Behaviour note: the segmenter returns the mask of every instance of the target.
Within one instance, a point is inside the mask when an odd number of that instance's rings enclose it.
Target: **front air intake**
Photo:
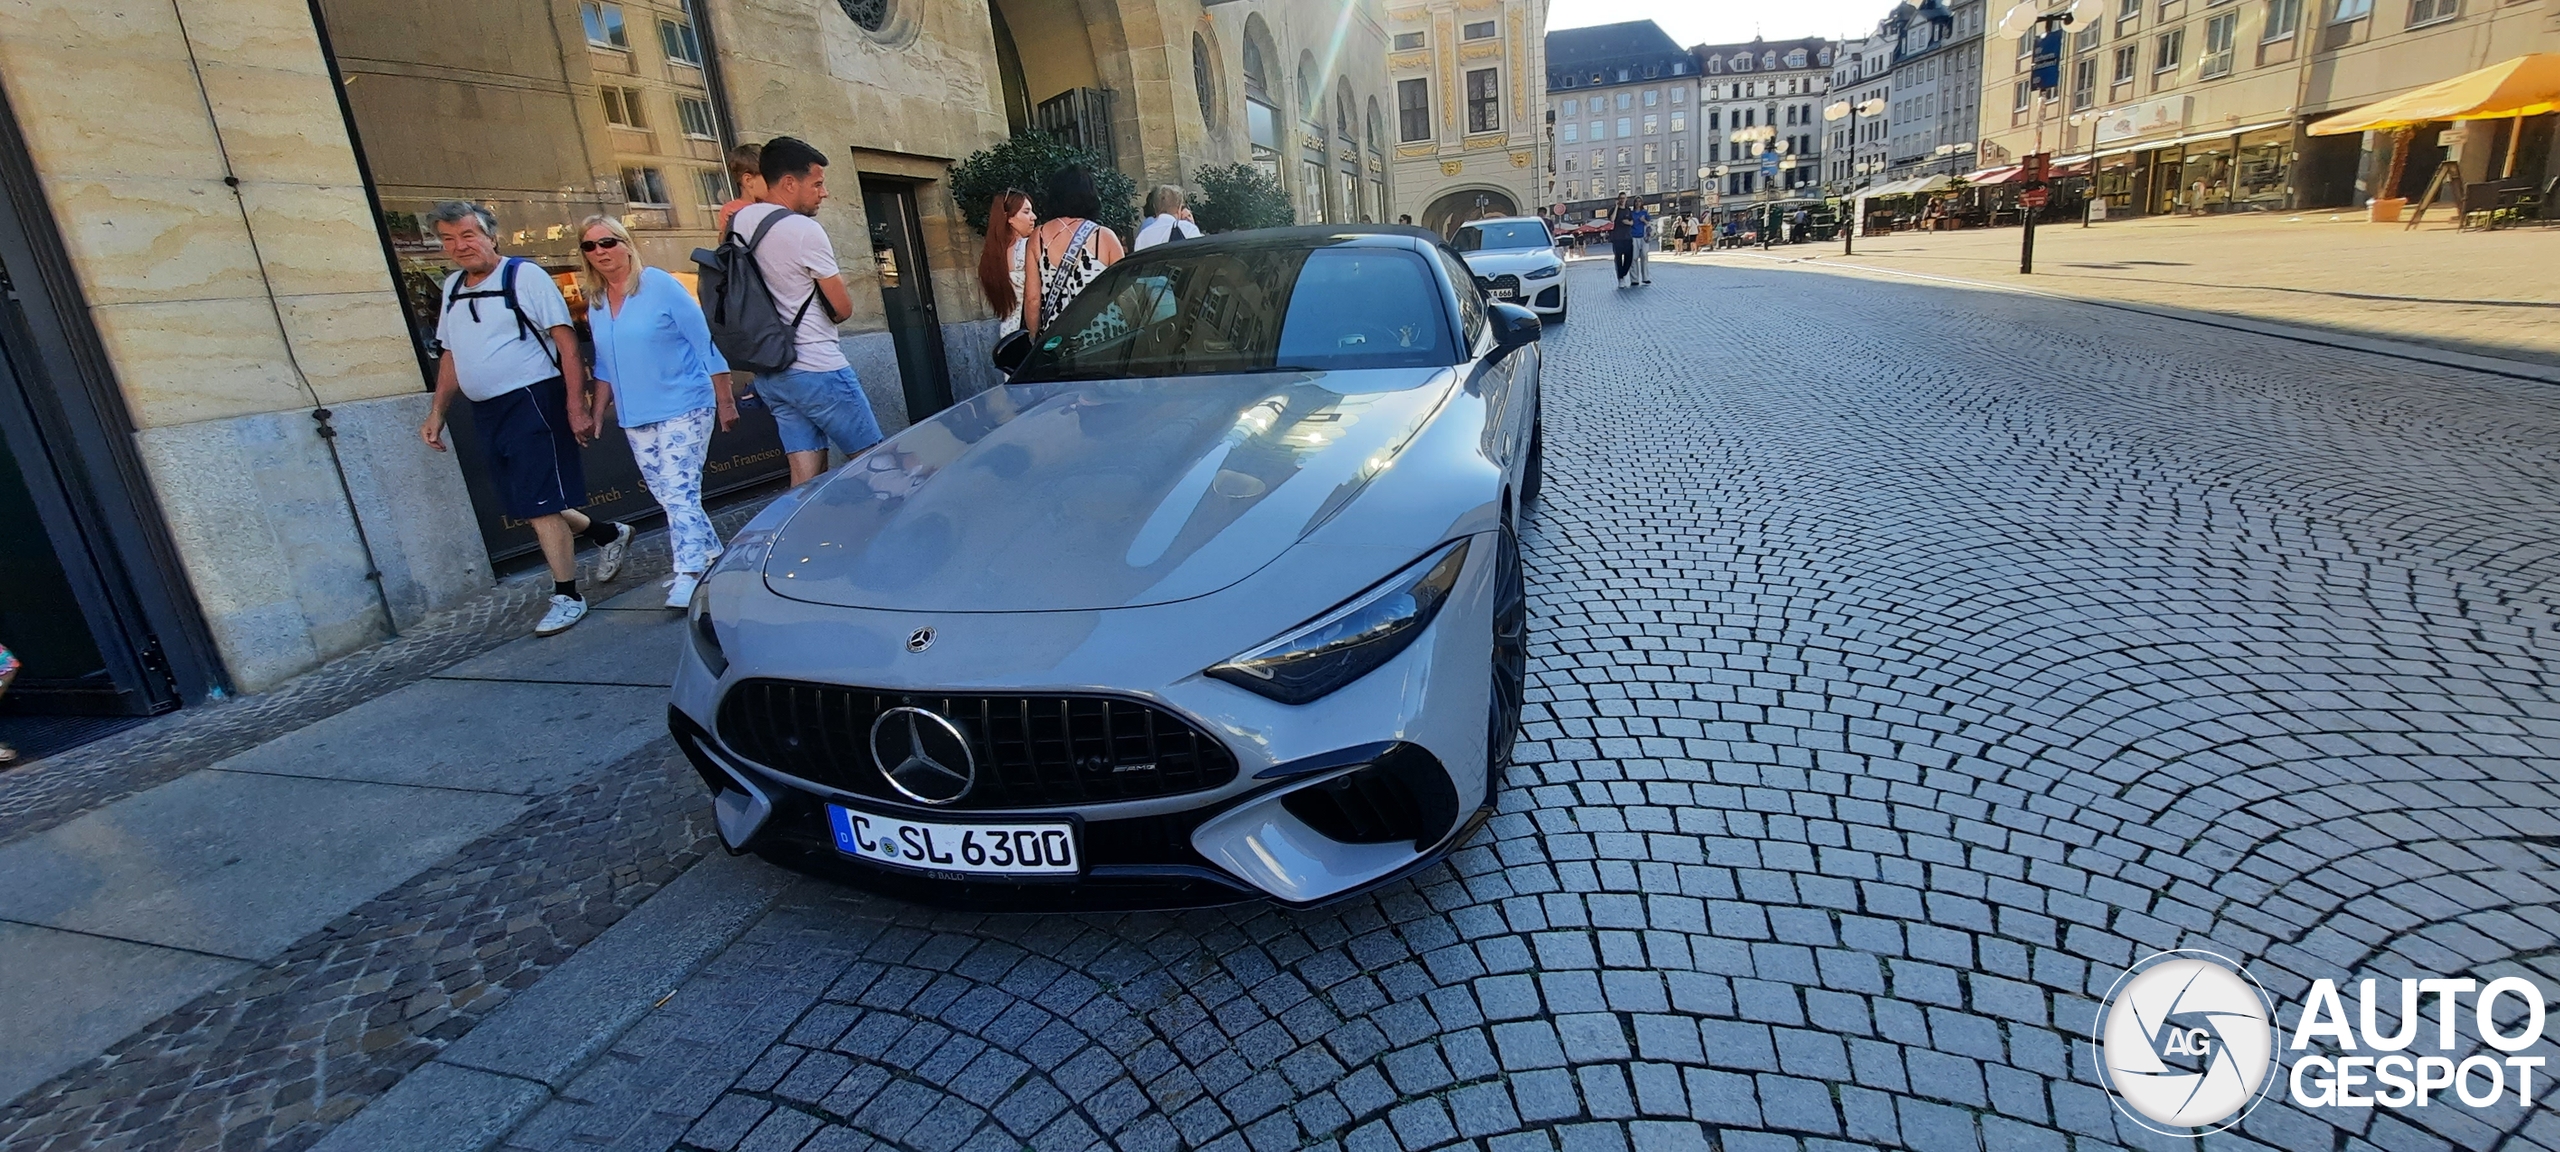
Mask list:
[[[1416,745],[1399,744],[1367,766],[1291,793],[1281,799],[1285,810],[1320,835],[1343,844],[1382,844],[1409,841],[1419,850],[1427,849],[1449,833],[1457,815],[1457,791],[1436,758]]]

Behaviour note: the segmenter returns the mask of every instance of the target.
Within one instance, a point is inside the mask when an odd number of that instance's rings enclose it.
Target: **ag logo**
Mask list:
[[[2182,949],[2149,956],[2116,982],[2101,1007],[2095,1029],[2101,1073],[2119,1108],[2145,1128],[2166,1135],[2200,1135],[2230,1127],[2262,1098],[2271,1082],[2275,1041],[2270,1001],[2261,987],[2236,964],[2214,953]]]

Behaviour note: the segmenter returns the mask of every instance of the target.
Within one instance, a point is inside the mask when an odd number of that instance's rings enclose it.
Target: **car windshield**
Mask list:
[[[1159,377],[1299,370],[1332,370],[1449,365],[1457,360],[1445,293],[1423,259],[1411,250],[1365,246],[1181,250],[1175,246],[1109,268],[1081,291],[1038,340],[1011,382]]]
[[[1523,249],[1551,247],[1553,243],[1544,225],[1536,221],[1521,220],[1471,223],[1460,228],[1452,242],[1456,250],[1462,253],[1490,250]]]

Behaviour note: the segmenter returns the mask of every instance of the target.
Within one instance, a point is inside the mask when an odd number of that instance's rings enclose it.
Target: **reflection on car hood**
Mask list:
[[[1561,264],[1562,259],[1550,248],[1488,250],[1465,254],[1462,259],[1480,276],[1491,277],[1507,274],[1521,274],[1534,269]]]
[[[803,601],[902,611],[1059,611],[1141,606],[1191,598],[1227,587],[1266,565],[1355,495],[1404,448],[1446,399],[1456,374],[1444,367],[999,386],[955,406],[855,460],[810,496],[775,539],[764,575],[775,593]]]

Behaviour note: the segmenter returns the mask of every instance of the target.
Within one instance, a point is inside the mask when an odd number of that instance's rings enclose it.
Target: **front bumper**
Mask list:
[[[816,605],[772,595],[757,578],[716,580],[724,668],[716,676],[692,644],[683,651],[672,697],[670,730],[711,791],[722,839],[732,851],[749,851],[880,894],[932,905],[1045,910],[1196,906],[1263,898],[1298,907],[1325,903],[1385,884],[1437,861],[1470,833],[1491,799],[1485,743],[1490,706],[1491,547],[1478,547],[1438,616],[1412,646],[1361,680],[1308,705],[1286,706],[1197,673],[1275,629],[1232,621],[1237,603],[1275,606],[1275,590],[1240,587],[1196,602],[1085,613],[923,615]],[[721,700],[748,679],[781,679],[899,694],[1048,693],[1129,698],[1179,716],[1235,755],[1233,781],[1198,791],[1061,807],[959,810],[898,804],[785,772],[745,756],[718,735]],[[1010,881],[903,869],[854,858],[836,850],[826,804],[883,815],[938,822],[1072,820],[1081,831],[1083,871],[1075,877]],[[1353,784],[1391,769],[1430,801],[1412,839],[1345,842],[1318,829],[1345,825],[1327,814],[1325,792],[1358,796]],[[869,656],[883,638],[901,639],[928,625],[940,630],[930,659]],[[1186,670],[1151,687],[1131,671],[1133,651],[1143,667]]]

